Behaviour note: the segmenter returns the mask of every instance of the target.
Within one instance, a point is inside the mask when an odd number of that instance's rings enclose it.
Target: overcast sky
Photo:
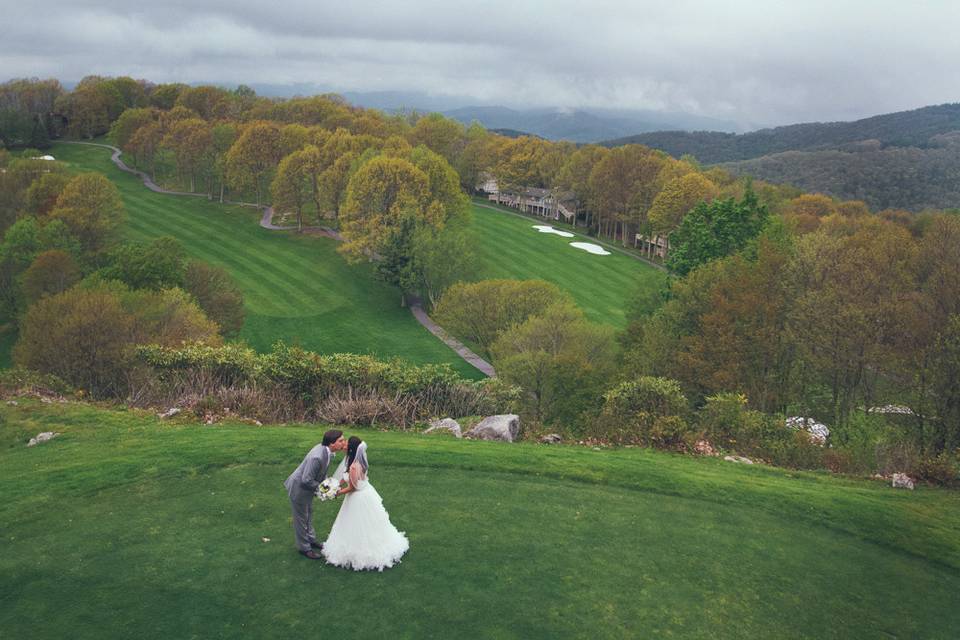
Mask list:
[[[602,106],[682,111],[757,125],[850,118],[960,100],[960,2],[949,0],[745,0],[707,1],[501,0],[467,2],[424,0],[388,3],[316,0],[46,0],[36,3],[19,0],[0,0],[0,79],[35,76],[74,81],[87,74],[127,75],[156,81],[239,83],[315,83],[340,91],[404,90],[473,97],[479,102],[524,106]]]

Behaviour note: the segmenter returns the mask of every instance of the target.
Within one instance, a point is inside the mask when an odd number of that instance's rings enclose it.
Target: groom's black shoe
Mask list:
[[[312,551],[299,551],[300,554],[312,560],[319,560],[323,558],[316,553]]]
[[[321,550],[323,549],[323,544],[315,541],[314,542],[310,542],[310,546],[314,549]]]

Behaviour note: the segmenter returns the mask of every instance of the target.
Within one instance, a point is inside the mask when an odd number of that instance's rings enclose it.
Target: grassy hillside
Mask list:
[[[481,375],[418,324],[407,309],[400,307],[399,291],[375,280],[369,265],[349,266],[336,251],[336,240],[265,230],[258,226],[259,213],[253,209],[220,205],[201,198],[171,196],[148,191],[139,179],[116,168],[110,160],[110,152],[103,148],[57,143],[51,153],[79,170],[95,170],[106,174],[119,188],[129,216],[125,235],[131,240],[144,241],[161,236],[172,236],[181,242],[190,255],[227,268],[244,293],[247,318],[240,337],[259,350],[266,350],[279,339],[321,352],[373,353],[385,357],[400,356],[416,363],[449,363],[466,376],[476,377]]]
[[[384,573],[351,573],[306,560],[294,553],[283,479],[321,435],[322,427],[162,424],[151,415],[20,399],[18,407],[0,403],[0,522],[0,636],[14,638],[147,638],[226,637],[287,638],[313,634],[341,638],[611,638],[663,636],[685,638],[954,638],[960,617],[955,601],[960,585],[960,494],[921,487],[913,493],[895,491],[882,484],[628,449],[609,450],[461,441],[410,434],[358,431],[370,444],[371,477],[396,525],[410,536],[411,550],[399,566]],[[315,525],[321,535],[332,525],[337,503],[316,507]],[[64,434],[34,449],[23,446],[27,438],[45,429]]]
[[[554,283],[571,293],[577,303],[591,320],[620,328],[626,325],[625,308],[629,299],[640,288],[657,289],[665,280],[663,272],[635,258],[615,252],[605,256],[594,255],[569,246],[570,241],[596,242],[595,239],[584,237],[566,238],[553,234],[540,233],[532,226],[552,222],[490,209],[473,202],[474,223],[479,237],[478,248],[483,278],[543,279]],[[564,230],[569,230],[568,226],[556,225]]]

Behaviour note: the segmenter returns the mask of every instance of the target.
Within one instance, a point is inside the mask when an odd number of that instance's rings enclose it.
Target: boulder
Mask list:
[[[435,420],[430,423],[428,428],[422,433],[428,434],[440,431],[446,431],[452,433],[457,438],[462,438],[462,432],[460,424],[456,420],[449,418],[444,418],[440,420]]]
[[[5,404],[12,406],[18,406],[18,402],[14,400],[10,400]]]
[[[892,480],[892,488],[900,488],[914,490],[915,484],[913,480],[909,476],[904,473],[898,473],[893,473]]]
[[[693,447],[695,453],[699,455],[710,456],[715,456],[719,455],[709,441],[705,440],[698,440]]]
[[[749,464],[755,464],[751,459],[741,456],[736,455],[732,456],[729,455],[724,457],[724,460],[738,463]]]
[[[181,409],[177,407],[172,407],[165,412],[157,414],[159,418],[164,419],[172,417],[180,413]]]
[[[35,446],[39,444],[50,440],[60,435],[59,433],[55,432],[43,432],[32,438],[31,438],[27,445],[29,447]]]
[[[789,428],[799,430],[805,430],[809,435],[811,440],[816,443],[821,445],[825,444],[830,432],[829,428],[825,424],[817,422],[811,418],[796,416],[786,418],[785,424]]]
[[[542,436],[539,440],[539,442],[547,444],[556,444],[562,442],[562,437],[558,434],[553,433]]]
[[[497,440],[509,442],[513,442],[519,434],[520,424],[518,415],[514,414],[503,414],[486,417],[465,434],[467,438],[487,440]]]

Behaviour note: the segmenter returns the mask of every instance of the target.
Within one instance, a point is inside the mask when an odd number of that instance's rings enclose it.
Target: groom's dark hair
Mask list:
[[[340,430],[332,429],[325,432],[322,441],[323,446],[330,446],[338,440],[343,436],[343,432]]]

